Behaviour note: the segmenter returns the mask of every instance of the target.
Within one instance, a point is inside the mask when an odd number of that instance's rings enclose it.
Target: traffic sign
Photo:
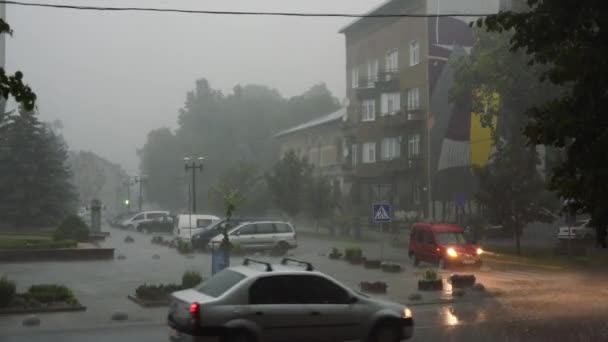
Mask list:
[[[391,212],[392,214],[391,205],[389,204],[373,204],[372,209],[373,221],[377,223],[387,222],[391,222]]]

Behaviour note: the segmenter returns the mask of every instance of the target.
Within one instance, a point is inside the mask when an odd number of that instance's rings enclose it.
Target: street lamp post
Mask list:
[[[195,158],[191,157],[184,158],[186,172],[192,171],[192,214],[196,214],[196,172],[197,170],[201,172],[203,171],[203,166],[204,158],[202,157]]]
[[[125,201],[125,203],[127,207],[127,212],[131,212],[131,206],[130,208],[131,203],[130,199],[131,191],[130,192],[131,187],[133,184],[132,179],[129,177],[123,181],[123,185],[125,185],[127,189],[127,198]]]
[[[146,174],[141,176],[135,176],[134,179],[134,183],[138,184],[139,185],[139,189],[138,202],[139,212],[142,212],[143,199],[142,184],[147,183],[148,179]]]

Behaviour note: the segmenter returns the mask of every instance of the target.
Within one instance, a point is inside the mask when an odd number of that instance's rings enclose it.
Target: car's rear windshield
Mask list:
[[[467,243],[467,242],[464,236],[461,232],[439,232],[437,233],[436,234],[436,238],[438,243],[444,245],[450,245],[450,244],[454,245],[463,244]]]
[[[199,285],[196,289],[197,291],[209,296],[214,297],[219,297],[235,285],[245,278],[245,275],[228,269],[224,269],[213,276]]]

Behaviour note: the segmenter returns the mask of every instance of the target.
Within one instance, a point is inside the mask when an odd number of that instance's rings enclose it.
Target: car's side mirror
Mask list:
[[[354,304],[358,302],[358,298],[354,296],[351,296],[349,300],[349,304]]]

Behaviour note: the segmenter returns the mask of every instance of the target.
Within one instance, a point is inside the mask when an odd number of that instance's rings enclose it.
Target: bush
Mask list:
[[[42,303],[65,302],[71,302],[75,299],[73,294],[71,290],[64,286],[60,285],[46,284],[40,285],[34,285],[29,288],[27,294],[30,298]]]
[[[76,247],[77,242],[72,240],[54,241],[48,238],[44,238],[21,236],[4,236],[0,238],[0,249],[14,250],[15,249],[49,249],[68,248],[72,248]]]
[[[349,248],[346,248],[345,251],[344,258],[347,260],[357,260],[362,258],[363,256],[362,249],[358,247],[353,247]]]
[[[182,284],[183,288],[192,288],[199,284],[203,281],[203,278],[199,272],[193,271],[188,271],[183,274],[182,280]]]
[[[6,307],[10,305],[14,299],[16,294],[16,286],[15,282],[10,280],[3,275],[0,279],[0,307]]]
[[[183,289],[183,286],[175,284],[171,284],[163,285],[164,284],[156,285],[152,285],[144,284],[136,288],[136,297],[147,300],[162,300],[167,299],[170,294]]]
[[[189,242],[181,240],[178,240],[177,244],[177,248],[178,252],[183,253],[190,253],[192,250],[191,244]]]
[[[74,240],[80,242],[85,242],[89,240],[89,231],[88,227],[82,219],[76,215],[72,215],[65,219],[61,224],[55,231],[52,238],[56,241],[67,240]]]
[[[425,281],[436,281],[440,279],[438,274],[436,271],[432,270],[429,269],[424,272],[422,279]]]

